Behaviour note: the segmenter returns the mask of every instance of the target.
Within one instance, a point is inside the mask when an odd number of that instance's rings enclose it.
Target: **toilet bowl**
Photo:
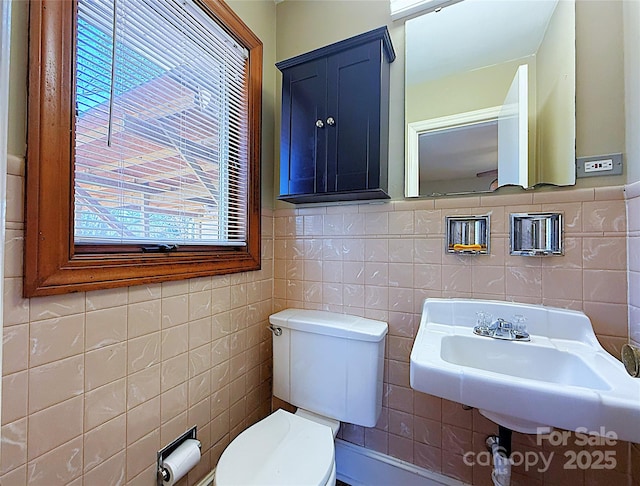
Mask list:
[[[237,436],[225,450],[216,469],[214,484],[218,486],[258,485],[299,486],[334,486],[336,479],[336,472],[334,446],[334,435],[331,427],[279,409],[264,419],[250,427]]]
[[[298,407],[295,415],[280,409],[239,434],[224,451],[217,465],[214,480],[215,486],[334,486],[336,479],[336,471],[334,441],[341,421],[368,427],[375,426],[381,411],[385,337],[387,330],[387,323],[360,317],[313,310],[287,309],[270,316],[271,329],[274,333],[273,342],[273,396]]]

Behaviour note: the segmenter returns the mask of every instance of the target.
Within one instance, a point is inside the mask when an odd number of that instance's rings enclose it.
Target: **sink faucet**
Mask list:
[[[530,341],[530,335],[522,329],[515,329],[512,322],[507,321],[499,317],[497,320],[493,322],[488,326],[481,324],[476,325],[474,328],[474,333],[481,336],[504,340]]]

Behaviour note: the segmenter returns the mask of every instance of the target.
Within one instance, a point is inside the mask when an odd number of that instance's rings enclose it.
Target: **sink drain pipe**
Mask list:
[[[511,452],[511,441],[512,431],[505,427],[499,425],[499,432],[498,436],[494,435],[487,437],[486,442],[487,449],[492,453],[493,463],[492,478],[494,486],[510,486],[511,466],[510,458]]]

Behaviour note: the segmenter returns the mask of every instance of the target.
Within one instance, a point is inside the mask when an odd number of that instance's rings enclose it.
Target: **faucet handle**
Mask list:
[[[518,314],[513,316],[512,321],[514,325],[514,330],[520,332],[526,333],[527,329],[526,323],[527,319],[522,315]]]
[[[481,327],[489,327],[492,323],[492,316],[490,313],[483,311],[479,311],[477,312],[476,313],[476,324]]]

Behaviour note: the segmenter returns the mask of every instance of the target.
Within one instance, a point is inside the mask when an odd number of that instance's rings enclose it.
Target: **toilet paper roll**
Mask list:
[[[162,467],[165,468],[168,475],[167,479],[162,481],[164,486],[172,486],[190,471],[200,461],[200,442],[195,439],[187,439],[166,458],[162,461]]]

